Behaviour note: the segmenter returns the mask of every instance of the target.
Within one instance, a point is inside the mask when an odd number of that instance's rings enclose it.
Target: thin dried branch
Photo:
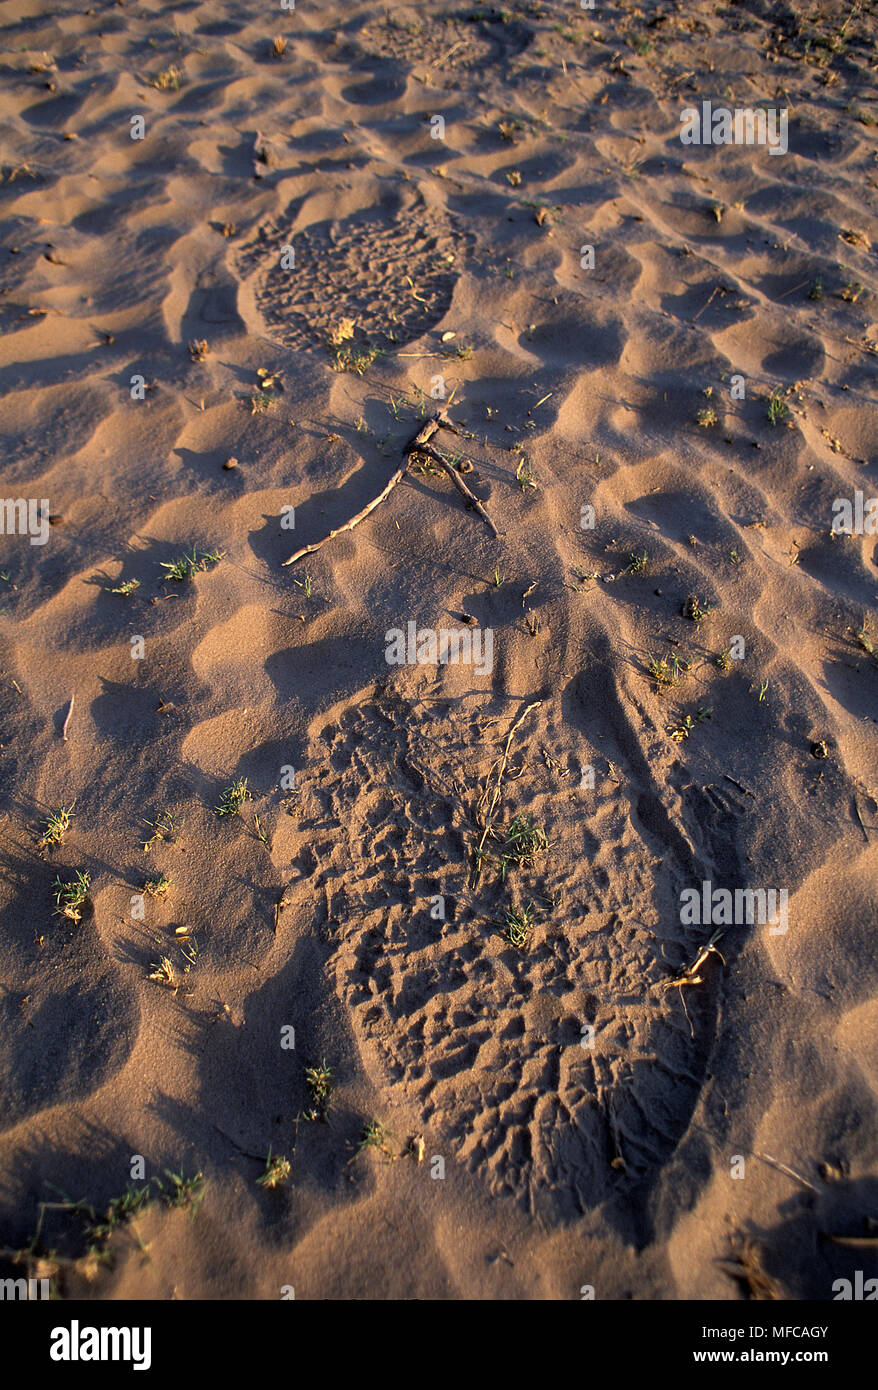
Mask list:
[[[68,710],[62,726],[61,737],[64,741],[67,741],[67,733],[73,712],[75,700],[75,694],[71,694]]]
[[[496,537],[497,531],[483,507],[450,464],[436,451],[429,448],[429,441],[441,427],[455,434],[461,434],[459,430],[443,411],[439,411],[421,426],[409,442],[404,446],[402,463],[379,494],[366,505],[359,513],[319,541],[300,549],[283,562],[281,566],[287,566],[318,550],[329,541],[340,534],[351,530],[370,515],[389,495],[406,474],[413,454],[418,452],[427,453],[441,463],[463,494],[485,520]]]
[[[483,504],[475,495],[464,481],[460,474],[438,450],[429,445],[418,445],[418,451],[442,465],[455,485],[465,498],[470,506],[482,517],[495,537],[499,534],[496,527]]]

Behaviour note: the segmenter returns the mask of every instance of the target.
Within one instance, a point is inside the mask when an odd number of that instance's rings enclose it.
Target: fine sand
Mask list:
[[[878,492],[878,138],[875,2],[579,4],[564,0],[492,6],[196,3],[12,0],[0,15],[0,324],[3,499],[48,500],[46,535],[0,535],[0,1273],[49,1277],[61,1297],[140,1298],[660,1299],[831,1298],[834,1280],[878,1273],[878,964],[876,960],[878,579],[868,500]],[[787,147],[682,144],[680,112],[702,103],[788,112]],[[496,538],[432,455],[413,453],[405,475],[368,517],[291,566],[281,563],[365,509],[403,464],[405,446],[440,405],[457,428],[431,438],[501,533]],[[703,885],[786,893],[778,923],[685,919],[680,896]],[[389,632],[415,633],[464,632],[481,662],[389,664]],[[862,494],[860,533],[833,534],[833,501]],[[85,901],[65,917],[54,895],[79,872],[89,875]],[[215,814],[235,779],[247,779],[238,814]],[[195,554],[196,572],[176,581],[162,566]],[[72,806],[68,827],[45,837],[47,817]],[[329,1103],[305,1073],[326,1063]]]

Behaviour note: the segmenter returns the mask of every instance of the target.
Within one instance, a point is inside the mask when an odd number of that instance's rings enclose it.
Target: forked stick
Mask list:
[[[373,499],[355,516],[319,541],[300,549],[281,564],[285,567],[318,550],[330,540],[342,533],[351,530],[369,515],[390,493],[406,474],[413,453],[424,452],[442,464],[462,493],[488,524],[494,535],[498,533],[483,506],[447,461],[438,452],[427,447],[429,441],[440,427],[457,434],[461,433],[443,411],[439,411],[422,425],[403,450],[403,462],[378,496]]]

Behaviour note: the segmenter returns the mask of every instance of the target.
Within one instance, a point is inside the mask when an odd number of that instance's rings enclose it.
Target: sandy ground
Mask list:
[[[580,1299],[831,1298],[835,1279],[878,1275],[878,964],[876,960],[876,535],[832,533],[833,501],[878,492],[875,3],[579,5],[553,0],[493,7],[131,3],[13,0],[2,13],[0,301],[3,499],[47,499],[46,535],[0,536],[0,944],[0,1236],[6,1272],[45,1274],[62,1297]],[[433,436],[501,533],[493,533],[425,453],[368,519],[289,567],[280,562],[360,512],[402,465],[406,443],[440,404],[461,432]],[[788,147],[682,144],[680,111],[703,102],[788,111]],[[787,893],[779,924],[682,920],[682,895],[703,884]],[[388,665],[387,633],[410,625],[491,640],[490,662]],[[89,875],[86,900],[65,917],[54,894],[78,872]],[[235,815],[214,812],[236,778],[250,794]],[[193,551],[204,567],[176,582],[162,567]],[[323,1062],[332,1074],[326,1107],[305,1074]],[[531,856],[516,855],[515,817],[530,818]],[[67,829],[46,837],[47,817],[72,806]]]

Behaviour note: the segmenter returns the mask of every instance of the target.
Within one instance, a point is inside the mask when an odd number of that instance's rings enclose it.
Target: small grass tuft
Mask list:
[[[238,777],[221,794],[220,802],[215,809],[215,814],[219,817],[230,816],[239,814],[245,801],[252,798],[248,786],[248,779]]]
[[[37,843],[40,849],[63,843],[66,833],[70,826],[72,816],[75,805],[75,801],[68,807],[61,807],[54,811],[50,812],[45,821],[45,826]]]
[[[467,360],[471,360],[474,355],[475,349],[471,346],[466,344],[443,346],[441,352],[443,357],[450,359]]]
[[[74,879],[64,882],[57,876],[53,886],[56,905],[54,910],[55,914],[64,916],[77,924],[81,921],[90,886],[90,874],[85,871],[76,871]]]
[[[182,80],[182,75],[179,69],[174,65],[170,65],[155,76],[151,81],[150,85],[154,88],[161,91],[174,90],[179,90]]]
[[[200,554],[194,546],[192,556],[184,555],[171,562],[159,562],[161,568],[167,571],[166,577],[176,582],[183,582],[191,578],[194,574],[206,571],[209,567],[218,563],[224,556],[224,552],[204,552]]]
[[[146,880],[143,886],[143,891],[153,898],[165,898],[171,885],[171,881],[169,877],[163,873],[160,873]]]
[[[180,972],[168,956],[161,956],[158,962],[153,962],[153,972],[149,974],[148,979],[175,992],[180,988],[182,982]]]
[[[319,1065],[306,1068],[305,1079],[312,1105],[304,1112],[304,1118],[309,1121],[326,1120],[333,1088],[333,1072],[324,1059]]]
[[[145,841],[141,841],[144,852],[148,852],[156,843],[167,841],[174,842],[178,839],[182,825],[177,827],[172,813],[168,811],[162,811],[155,822],[143,821],[145,825],[153,831],[152,835]]]
[[[270,1148],[267,1156],[265,1170],[256,1180],[258,1184],[268,1190],[273,1190],[286,1184],[291,1176],[291,1164],[288,1158],[281,1155],[272,1156]]]
[[[672,740],[676,742],[681,742],[688,738],[697,725],[712,716],[712,707],[699,709],[694,718],[688,714],[677,724],[668,728],[668,732]]]
[[[204,1176],[200,1171],[187,1179],[181,1170],[179,1174],[166,1170],[165,1175],[168,1180],[167,1188],[159,1179],[159,1185],[164,1194],[166,1204],[172,1208],[189,1210],[190,1218],[194,1219],[204,1195]]]
[[[369,1149],[375,1149],[389,1157],[393,1157],[389,1142],[393,1135],[378,1120],[371,1120],[364,1123],[357,1151],[358,1155]]]
[[[693,622],[700,623],[708,616],[711,611],[709,607],[703,607],[699,598],[694,595],[690,595],[685,601],[681,608],[681,612],[682,616]]]
[[[384,354],[379,347],[370,346],[360,349],[342,345],[332,346],[331,353],[331,369],[337,372],[350,372],[362,377],[369,366]]]
[[[499,861],[501,878],[505,881],[508,872],[511,867],[526,867],[532,864],[537,855],[544,853],[550,845],[543,827],[534,824],[531,817],[521,814],[514,818],[506,832],[503,846],[498,857]]]
[[[536,490],[538,487],[538,482],[529,461],[526,457],[522,457],[517,467],[515,477],[522,491],[529,489]]]
[[[117,1229],[135,1219],[152,1200],[149,1184],[139,1188],[129,1189],[119,1197],[113,1199],[109,1202],[103,1219],[95,1218],[86,1225],[85,1235],[91,1245],[104,1245]]]
[[[791,412],[784,392],[777,388],[770,395],[766,417],[771,425],[775,426],[789,419]]]
[[[678,685],[682,674],[689,669],[688,663],[681,660],[676,654],[672,654],[670,658],[659,658],[649,655],[646,667],[647,672],[657,685],[672,687]]]
[[[526,951],[530,943],[533,926],[532,910],[529,905],[524,907],[507,909],[503,925],[505,938],[509,944],[519,951]]]

